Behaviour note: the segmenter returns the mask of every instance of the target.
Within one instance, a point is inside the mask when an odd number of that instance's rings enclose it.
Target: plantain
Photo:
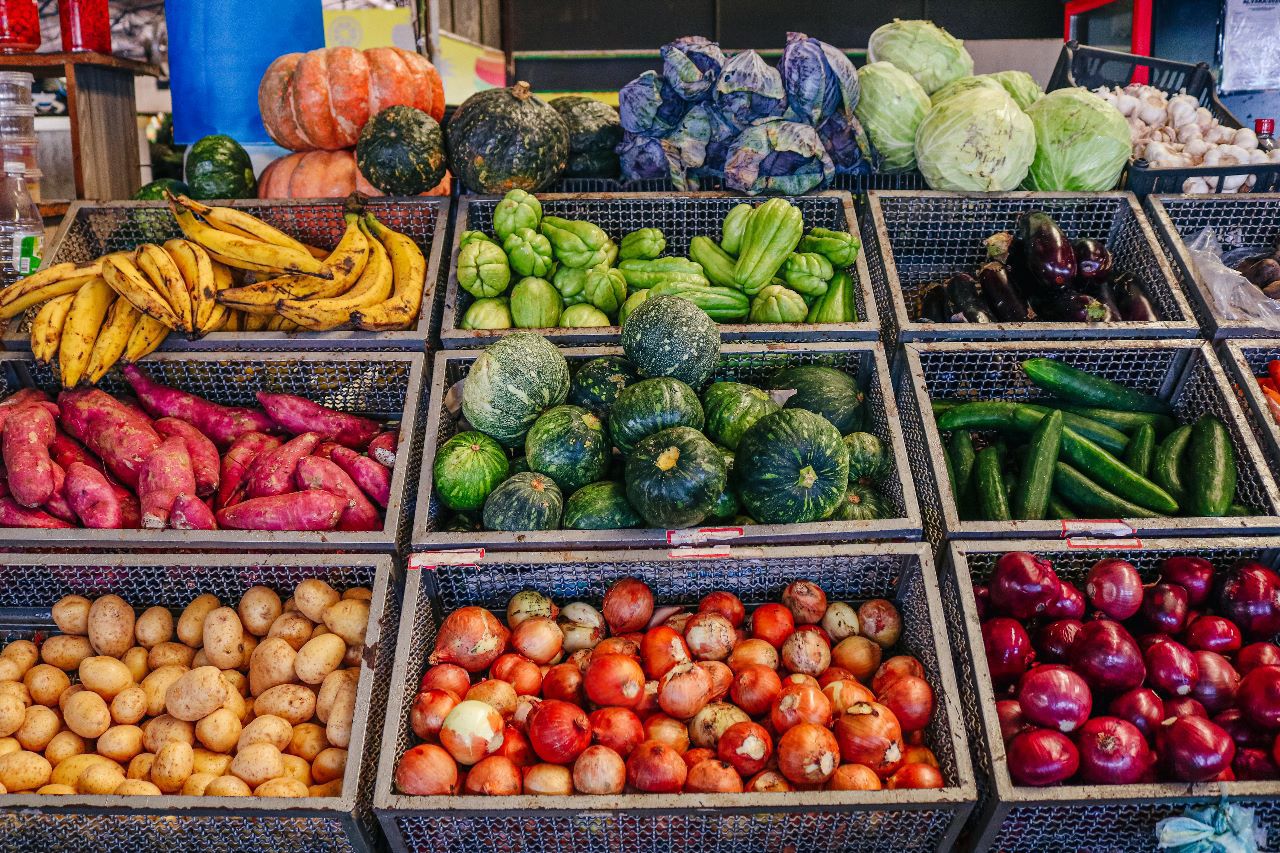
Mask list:
[[[244,313],[242,323],[242,331],[249,332],[266,331],[271,321],[275,315],[254,314]]]
[[[133,331],[142,315],[127,299],[117,298],[112,304],[94,343],[84,374],[89,383],[96,384],[121,357],[124,353]]]
[[[371,233],[381,242],[388,253],[393,274],[393,292],[390,298],[365,310],[355,312],[352,321],[362,329],[370,331],[401,330],[412,326],[419,314],[424,296],[426,273],[426,262],[422,252],[412,239],[383,225],[371,214],[366,214],[363,221]]]
[[[55,297],[74,293],[92,278],[100,274],[102,264],[98,261],[79,269],[74,263],[62,263],[47,267],[14,282],[0,292],[0,320],[11,319],[30,307]]]
[[[152,352],[161,345],[170,332],[170,328],[163,323],[147,315],[140,315],[127,340],[122,359],[126,362],[136,362]]]
[[[83,376],[90,359],[94,345],[110,307],[117,295],[104,279],[98,277],[86,284],[75,294],[64,323],[58,348],[58,358],[62,385],[66,388],[74,388]]]
[[[191,300],[194,330],[202,335],[209,324],[211,315],[216,304],[217,288],[213,268],[213,263],[204,249],[190,241],[176,238],[166,242],[162,248],[170,256],[180,272]]]
[[[227,320],[229,314],[233,313],[229,308],[215,302],[212,310],[205,326],[197,328],[197,332],[202,336],[214,331],[222,330]]]
[[[282,274],[290,273],[311,275],[326,279],[333,279],[334,273],[303,249],[275,245],[256,238],[227,233],[197,219],[192,212],[171,201],[171,207],[181,229],[187,237],[206,249],[214,259],[233,267]]]
[[[173,198],[178,204],[195,214],[202,216],[214,228],[233,235],[255,239],[260,241],[310,254],[310,248],[257,217],[244,211],[231,207],[206,205],[191,199],[184,195],[178,195]]]
[[[221,326],[216,329],[219,331],[234,332],[244,331],[244,320],[247,315],[239,311],[232,309],[226,309],[226,316]],[[226,306],[219,306],[224,308]]]
[[[353,312],[368,308],[386,300],[391,294],[393,283],[391,264],[386,249],[366,231],[371,250],[370,258],[360,278],[350,290],[341,296],[333,298],[309,300],[281,300],[277,305],[277,312],[305,329],[316,331],[325,331],[351,326]]]
[[[75,297],[74,292],[50,299],[37,313],[31,324],[30,336],[33,355],[38,362],[47,363],[51,362],[58,352],[63,326],[68,312]]]
[[[181,321],[165,297],[152,285],[128,256],[123,254],[107,255],[103,260],[103,278],[119,295],[127,299],[141,312],[173,329],[181,328]]]
[[[194,334],[194,322],[192,297],[179,269],[167,252],[159,246],[151,243],[142,243],[136,250],[135,261],[140,270],[146,275],[157,291],[164,295],[180,321],[180,329]]]

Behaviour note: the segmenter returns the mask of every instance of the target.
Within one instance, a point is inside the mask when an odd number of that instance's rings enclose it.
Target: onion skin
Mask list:
[[[851,636],[840,642],[832,651],[831,658],[834,664],[849,671],[859,680],[867,680],[878,668],[882,659],[882,647],[874,641],[862,636]]]
[[[611,633],[615,635],[644,630],[654,612],[654,598],[651,589],[641,580],[634,578],[624,578],[611,585],[604,596],[601,612]]]
[[[471,686],[470,675],[466,670],[455,664],[439,664],[429,668],[424,674],[420,686],[420,692],[436,688],[448,690],[461,698]]]
[[[1196,651],[1195,656],[1199,669],[1199,676],[1193,688],[1191,695],[1201,703],[1209,714],[1215,714],[1233,705],[1241,679],[1238,673],[1226,658],[1214,652]]]
[[[1146,669],[1141,652],[1130,634],[1119,623],[1104,619],[1086,622],[1071,649],[1070,658],[1071,667],[1082,675],[1092,689],[1110,692],[1122,692],[1141,685],[1146,675]]]
[[[1159,725],[1166,717],[1165,704],[1155,692],[1148,688],[1135,688],[1114,698],[1108,708],[1108,713],[1132,724],[1146,737],[1153,737],[1159,729]]]
[[[1048,604],[1041,615],[1047,619],[1068,619],[1081,620],[1085,614],[1086,604],[1084,595],[1072,582],[1060,580],[1061,591],[1058,598]]]
[[[749,777],[765,769],[773,755],[773,746],[772,739],[765,727],[750,721],[736,723],[726,729],[718,741],[716,751],[719,758],[733,766],[736,771],[744,777]]]
[[[467,794],[494,796],[509,796],[521,794],[523,786],[521,770],[510,759],[500,755],[491,755],[474,765],[467,774],[462,791]]]
[[[831,702],[823,692],[815,685],[804,683],[792,683],[784,685],[781,696],[770,711],[770,722],[775,732],[780,735],[799,724],[829,725],[832,717]]]
[[[902,740],[902,731],[898,720],[891,710],[875,702],[856,705],[835,721],[833,729],[843,762],[866,765],[883,779],[893,774],[903,762],[905,746]]]
[[[1262,666],[1280,666],[1280,646],[1270,642],[1261,641],[1247,645],[1240,650],[1236,657],[1235,665],[1242,676],[1246,675],[1255,668]]]
[[[1067,661],[1071,645],[1078,636],[1083,624],[1078,618],[1061,618],[1041,626],[1035,635],[1034,646],[1038,659],[1046,663],[1062,663]]]
[[[635,747],[645,739],[643,723],[633,711],[622,708],[601,708],[591,713],[588,718],[591,725],[593,743],[608,747],[625,759]]]
[[[1079,750],[1066,735],[1046,729],[1037,729],[1020,734],[1011,741],[1007,750],[1007,761],[1010,774],[1018,784],[1041,787],[1064,782],[1077,772],[1079,765]]]
[[[1119,718],[1102,716],[1088,720],[1079,730],[1075,739],[1079,754],[1079,776],[1083,781],[1100,784],[1130,784],[1138,782],[1146,773],[1153,759],[1146,740],[1140,731],[1132,724]]]
[[[540,692],[543,676],[537,664],[531,660],[515,653],[508,653],[499,657],[490,668],[490,678],[511,684],[517,695],[536,695]]]
[[[1217,611],[1237,624],[1241,631],[1252,639],[1266,640],[1280,633],[1280,577],[1275,572],[1256,562],[1249,562],[1231,569],[1221,581],[1217,594]]]
[[[1166,720],[1170,718],[1178,718],[1190,716],[1208,719],[1208,712],[1199,701],[1191,697],[1182,697],[1170,698],[1164,702]]]
[[[677,793],[683,788],[689,772],[681,755],[667,745],[654,741],[645,741],[635,748],[626,761],[627,783],[643,793]]]
[[[1098,562],[1090,571],[1086,579],[1085,594],[1090,604],[1097,610],[1118,621],[1123,621],[1132,617],[1141,609],[1143,602],[1143,589],[1141,579],[1135,567],[1126,561],[1115,559],[1105,559]]]
[[[585,711],[579,707],[559,700],[545,700],[531,713],[527,727],[527,736],[535,752],[545,762],[553,764],[570,764],[591,744],[591,726]]]
[[[1236,744],[1238,749],[1251,748],[1265,749],[1271,745],[1274,738],[1272,733],[1253,726],[1245,717],[1242,711],[1237,707],[1228,709],[1212,717],[1212,721],[1224,729]]]
[[[862,604],[858,609],[861,634],[877,643],[883,650],[893,647],[900,637],[902,629],[901,615],[893,603],[885,599],[873,599]]]
[[[505,650],[510,634],[506,627],[489,611],[479,607],[467,606],[454,611],[445,617],[436,639],[435,647],[428,659],[429,664],[448,663],[457,664],[470,673],[483,672]]]
[[[1185,696],[1190,694],[1199,678],[1200,670],[1195,653],[1176,641],[1168,640],[1153,645],[1147,649],[1144,659],[1147,669],[1147,682],[1161,693],[1170,696]]]
[[[1262,666],[1254,669],[1241,680],[1235,697],[1238,707],[1246,720],[1256,727],[1272,732],[1280,730],[1280,666]]]
[[[1006,745],[1017,735],[1035,728],[1026,719],[1020,704],[1017,700],[1005,699],[997,701],[996,705],[997,717],[999,721],[1002,739]]]
[[[820,675],[831,665],[831,645],[820,635],[814,631],[804,630],[797,630],[784,641],[780,651],[783,666],[790,672],[807,674],[816,677]]]
[[[920,731],[926,727],[931,719],[934,707],[934,698],[932,688],[925,679],[913,676],[904,676],[890,683],[877,697],[878,701],[893,712],[905,733]]]
[[[598,654],[593,654],[583,678],[583,685],[588,698],[597,705],[630,708],[638,706],[643,697],[645,675],[640,665],[635,659],[619,654]]]
[[[433,744],[419,744],[406,751],[398,763],[395,774],[395,785],[400,792],[409,795],[431,796],[438,795],[452,795],[458,792],[458,768],[453,758],[442,748]]]
[[[576,664],[566,662],[550,668],[543,677],[542,690],[544,699],[564,701],[579,705],[585,703],[585,697],[582,672]]]
[[[535,616],[525,620],[512,631],[511,644],[520,654],[538,664],[549,664],[563,649],[564,635],[560,626],[552,618]]]
[[[993,681],[999,687],[1015,682],[1026,671],[1034,656],[1031,642],[1024,627],[1015,618],[997,617],[988,620],[981,625],[988,667]]]
[[[738,643],[726,662],[736,674],[745,666],[759,664],[774,670],[779,669],[780,659],[777,649],[763,639],[751,638]]]
[[[1157,750],[1165,767],[1175,780],[1190,782],[1203,782],[1212,780],[1225,770],[1229,770],[1237,748],[1230,736],[1220,727],[1205,718],[1186,716],[1165,723],[1157,739]]]
[[[1199,607],[1207,601],[1213,586],[1215,573],[1212,564],[1205,558],[1178,556],[1165,559],[1161,564],[1160,577],[1163,582],[1176,584],[1186,590],[1189,607]]]
[[[1209,651],[1221,654],[1229,654],[1239,650],[1243,642],[1240,628],[1231,620],[1215,615],[1201,615],[1189,623],[1182,640],[1186,646],[1194,651]]]
[[[998,559],[988,586],[991,606],[997,611],[1021,620],[1029,619],[1041,613],[1061,595],[1061,584],[1050,562],[1027,552],[1008,552]]]
[[[658,702],[664,713],[681,720],[688,720],[698,713],[710,700],[711,680],[708,672],[694,664],[683,664],[672,669],[661,679],[658,696]]]
[[[726,660],[733,649],[735,640],[734,627],[728,619],[718,613],[700,612],[692,616],[685,625],[684,639],[689,651],[696,660],[714,660],[721,661]]]
[[[415,698],[410,714],[411,729],[418,738],[429,743],[438,742],[439,732],[447,715],[461,700],[458,696],[450,691],[438,688],[420,691]]]
[[[584,794],[597,795],[622,793],[626,783],[626,767],[623,758],[616,752],[608,747],[596,744],[589,747],[580,754],[574,762],[572,776],[575,790]]]
[[[880,790],[883,786],[879,777],[870,768],[856,764],[843,764],[838,767],[833,775],[824,786],[826,790],[850,791],[855,790]]]
[[[777,650],[785,640],[795,629],[794,616],[788,608],[781,604],[767,603],[759,606],[751,615],[750,634],[752,638],[765,640]]]
[[[730,690],[731,700],[751,716],[758,716],[767,712],[781,696],[783,686],[780,678],[775,670],[761,664],[752,664],[741,668],[735,675]]]
[[[1144,590],[1142,612],[1145,619],[1154,630],[1173,635],[1180,633],[1185,626],[1189,608],[1186,590],[1176,584],[1160,583]]]
[[[838,716],[844,713],[855,704],[862,702],[869,702],[876,701],[876,694],[861,683],[851,679],[844,679],[830,683],[822,688],[823,694],[830,700],[833,715]]]
[[[573,783],[570,768],[554,764],[542,763],[522,769],[524,792],[531,795],[565,796],[573,794]]]
[[[739,597],[729,592],[718,591],[708,594],[699,602],[698,612],[714,612],[726,617],[734,628],[740,627],[745,620],[745,607]]]
[[[895,679],[904,675],[908,675],[925,678],[925,669],[918,659],[905,655],[896,655],[884,661],[876,671],[871,683],[872,690],[877,694]],[[822,684],[822,676],[818,681]]]
[[[684,788],[685,793],[740,793],[744,790],[742,778],[732,765],[715,758],[708,758],[696,764],[689,769]]]
[[[828,780],[840,764],[841,750],[836,738],[831,731],[822,726],[809,723],[801,723],[785,732],[779,740],[777,750],[779,771],[792,783],[803,784],[819,784]]]
[[[646,673],[650,679],[660,679],[676,665],[692,662],[692,655],[682,635],[671,627],[663,624],[647,630],[640,644],[640,655]]]
[[[1042,665],[1033,668],[1024,675],[1018,685],[1017,699],[1028,722],[1035,725],[1066,733],[1076,730],[1088,720],[1092,709],[1092,697],[1088,685],[1082,677],[1063,666],[1055,665]]]
[[[681,721],[663,714],[656,714],[644,720],[643,725],[646,740],[659,742],[671,748],[680,755],[689,750],[691,740],[687,725]]]
[[[745,791],[755,793],[768,793],[787,792],[794,790],[790,783],[777,770],[766,770],[757,774],[746,783]]]
[[[922,763],[903,764],[887,781],[887,787],[892,790],[899,789],[936,789],[945,787],[944,780],[940,771],[936,766]]]
[[[781,598],[782,603],[792,614],[796,625],[816,624],[820,622],[828,606],[827,595],[817,584],[806,580],[798,580],[791,583],[784,589]]]
[[[1237,779],[1243,781],[1268,781],[1280,778],[1280,769],[1266,750],[1255,748],[1238,749],[1232,763],[1231,767]]]

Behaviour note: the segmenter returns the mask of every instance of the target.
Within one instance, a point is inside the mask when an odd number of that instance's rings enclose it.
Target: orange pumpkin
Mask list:
[[[258,187],[259,198],[267,199],[286,198],[321,198],[344,197],[356,190],[370,197],[383,195],[365,179],[356,166],[354,151],[350,150],[298,152],[279,158],[268,165],[259,178]],[[447,173],[441,183],[424,195],[447,195],[450,190],[450,178]]]
[[[260,83],[258,98],[263,123],[274,142],[293,151],[334,150],[355,147],[360,131],[371,116],[392,105],[414,106],[441,121],[445,107],[442,79],[430,61],[419,54],[396,47],[371,48],[363,51],[349,47],[335,47],[282,55],[270,64]]]

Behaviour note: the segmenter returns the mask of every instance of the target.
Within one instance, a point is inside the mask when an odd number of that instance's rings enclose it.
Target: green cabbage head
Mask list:
[[[982,86],[946,99],[932,108],[917,129],[915,148],[918,167],[930,187],[935,190],[992,192],[1013,190],[1021,184],[1035,155],[1036,139],[1030,118],[1022,112],[1004,91]]]
[[[1025,182],[1027,189],[1045,191],[1104,191],[1115,188],[1132,151],[1128,123],[1118,109],[1098,96],[1080,87],[1051,91],[1027,109],[1035,134],[1035,155]]]
[[[857,70],[861,95],[855,110],[856,115],[869,135],[873,145],[883,157],[882,170],[889,172],[907,171],[915,167],[914,142],[917,128],[930,108],[930,98],[912,76],[888,62],[881,61],[868,64]]]
[[[986,76],[999,82],[1010,96],[1021,109],[1026,110],[1044,95],[1044,91],[1028,72],[1015,70],[1007,70],[990,74]]]
[[[961,41],[929,20],[895,20],[891,23],[881,26],[872,33],[868,42],[868,58],[870,62],[887,61],[912,75],[929,95],[953,80],[973,74],[973,60]]]

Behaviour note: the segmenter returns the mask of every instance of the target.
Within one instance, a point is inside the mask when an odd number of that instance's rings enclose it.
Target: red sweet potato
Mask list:
[[[49,448],[55,433],[54,417],[40,405],[25,405],[10,413],[4,426],[0,444],[6,469],[9,473],[9,488],[12,499],[21,506],[34,509],[46,503],[53,494],[56,486]]]
[[[175,499],[180,493],[195,493],[195,477],[185,443],[180,437],[171,437],[164,440],[158,448],[149,455],[143,464],[139,479],[138,493],[142,510],[142,527],[149,529],[162,529],[167,526]]]
[[[282,531],[322,531],[335,529],[348,503],[346,499],[322,490],[313,489],[299,492],[249,499],[221,510],[217,514],[217,523],[221,528]]]
[[[398,431],[384,431],[371,440],[366,451],[368,455],[376,461],[389,469],[394,469],[398,444]]]
[[[116,490],[103,473],[95,466],[73,460],[67,468],[63,488],[63,492],[68,504],[84,527],[95,529],[121,529],[124,525],[122,505]]]
[[[39,389],[31,388],[25,388],[17,391],[0,402],[0,429],[11,414],[26,406],[34,404],[46,408],[55,419],[60,415],[57,405],[50,400],[47,394]]]
[[[359,450],[365,448],[369,442],[383,428],[378,422],[358,416],[328,408],[296,395],[257,392],[257,399],[272,420],[289,433],[296,435],[311,431],[346,446]]]
[[[55,462],[51,462],[54,485],[54,491],[42,507],[47,512],[56,517],[74,524],[78,519],[65,497],[64,487],[65,481],[65,470]]]
[[[196,481],[196,494],[203,497],[217,492],[220,476],[220,460],[217,448],[210,439],[186,421],[176,418],[159,418],[154,424],[157,431],[164,437],[179,437],[184,441],[190,458]]]
[[[281,445],[280,439],[257,432],[249,432],[236,439],[223,457],[221,468],[220,482],[215,505],[219,508],[228,506],[243,498],[246,474],[253,461],[259,454],[273,450]]]
[[[312,455],[327,459],[331,459],[332,453],[334,449],[343,446],[333,441],[323,441],[312,451]]]
[[[57,518],[40,509],[30,509],[20,506],[10,497],[0,497],[0,527],[42,528],[47,529],[62,529],[73,528],[72,524]]]
[[[144,459],[161,444],[161,438],[148,419],[106,393],[96,389],[63,391],[59,396],[62,427],[74,438],[81,442],[104,462],[108,471],[124,484],[133,488],[137,488],[139,473]]]
[[[188,530],[215,530],[217,526],[214,514],[206,503],[194,495],[187,493],[183,493],[178,495],[174,501],[170,517],[170,524],[173,529]]]
[[[370,458],[345,447],[334,448],[331,458],[355,483],[363,492],[385,509],[389,501],[391,482],[391,471]]]
[[[314,456],[307,456],[298,462],[296,473],[298,484],[301,489],[321,489],[341,496],[348,502],[336,529],[347,531],[367,531],[380,530],[382,526],[381,514],[345,472],[332,461]]]
[[[264,413],[245,408],[223,406],[194,395],[153,381],[135,365],[129,364],[123,370],[124,376],[133,389],[144,409],[154,417],[173,417],[188,421],[220,448],[228,448],[237,437],[251,431],[270,432],[277,430],[274,422]]]
[[[246,494],[249,499],[283,494],[294,490],[294,474],[299,460],[308,455],[321,439],[317,433],[303,433],[271,451],[259,454],[254,460],[245,476]]]

